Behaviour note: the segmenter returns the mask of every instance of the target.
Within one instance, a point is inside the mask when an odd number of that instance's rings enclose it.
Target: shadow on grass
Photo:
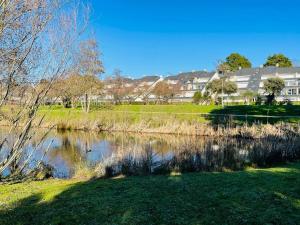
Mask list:
[[[270,106],[266,105],[238,105],[236,106],[225,106],[224,108],[216,109],[212,110],[207,118],[214,125],[229,125],[246,124],[244,123],[250,124],[257,123],[268,124],[266,123],[274,124],[279,122],[300,123],[300,105],[274,105]]]
[[[16,207],[10,210],[0,210],[0,224],[299,224],[300,218],[300,163],[282,169],[270,170],[254,170],[230,173],[202,173],[186,174],[179,176],[166,176],[132,177],[120,179],[103,179],[77,183],[68,189],[59,194],[51,201],[46,202],[42,193],[38,193],[19,202]]]

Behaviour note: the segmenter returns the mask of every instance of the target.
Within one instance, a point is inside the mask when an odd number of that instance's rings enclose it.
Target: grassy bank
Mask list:
[[[123,131],[147,133],[165,133],[176,134],[199,135],[209,135],[216,132],[209,126],[225,126],[239,124],[241,125],[257,123],[277,123],[281,122],[298,123],[300,119],[300,106],[296,105],[290,106],[227,106],[223,108],[220,106],[201,106],[190,104],[183,104],[179,105],[131,105],[109,106],[93,110],[89,113],[85,113],[80,109],[65,109],[59,106],[51,107],[42,107],[39,112],[41,115],[46,114],[45,126],[57,125],[58,128],[72,130],[117,131]],[[275,116],[274,118],[264,117],[253,117],[253,115],[270,116]]]
[[[62,122],[64,121],[70,124],[79,124],[79,122],[90,122],[91,120],[96,121],[99,123],[109,122],[111,124],[117,123],[121,123],[128,120],[132,123],[138,123],[142,121],[148,122],[152,120],[159,122],[170,119],[175,119],[181,122],[190,122],[195,121],[204,122],[207,120],[198,114],[207,114],[215,110],[222,108],[218,106],[199,106],[191,104],[185,104],[183,105],[126,105],[108,106],[92,110],[88,113],[83,112],[80,108],[72,109],[66,109],[60,106],[48,107],[42,107],[40,110],[40,114],[47,114],[46,121]]]
[[[97,109],[91,110],[94,112],[104,111],[117,112],[119,111],[124,112],[134,112],[138,113],[141,112],[172,113],[170,114],[179,113],[217,113],[249,115],[258,115],[281,116],[287,116],[285,115],[294,116],[300,116],[300,105],[243,105],[229,105],[224,107],[215,105],[206,105],[184,104],[170,104],[168,105],[118,105],[104,106]],[[79,112],[81,111],[81,108],[71,109],[66,109],[61,106],[53,106],[49,107],[45,106],[40,109],[43,111],[49,111],[55,113],[56,111]]]
[[[276,168],[255,170],[251,169],[240,172],[216,173],[197,173],[169,176],[135,177],[89,181],[70,180],[66,181],[58,180],[50,180],[39,182],[31,182],[16,184],[0,184],[0,224],[299,224],[300,218],[300,163],[296,163]]]

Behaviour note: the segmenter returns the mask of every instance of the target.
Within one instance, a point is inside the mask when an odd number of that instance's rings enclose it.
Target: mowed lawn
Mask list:
[[[122,105],[114,106],[112,109],[115,111],[120,111],[141,112],[148,112],[169,113],[202,113],[207,114],[205,113],[210,113],[214,110],[221,110],[223,106],[218,106],[210,105],[204,106],[192,104],[172,104],[168,105]]]
[[[234,120],[242,122],[246,121],[251,122],[259,121],[265,123],[272,122],[276,123],[281,121],[290,122],[300,122],[300,105],[281,105],[269,106],[263,105],[259,106],[253,105],[246,105],[224,106],[226,107],[210,105],[208,106],[203,106],[191,104],[181,104],[173,105],[118,105],[104,106],[96,109],[92,109],[90,113],[84,113],[80,108],[72,109],[66,109],[61,106],[41,107],[40,114],[46,114],[46,122],[63,123],[67,122],[74,126],[78,123],[93,122],[111,121],[111,123],[120,122],[126,120],[131,121],[132,124],[142,121],[162,121],[172,120],[194,122],[210,122],[217,123],[222,122],[224,115],[238,115],[233,117]],[[253,115],[264,116],[275,116],[276,118],[268,119],[270,118],[252,117]]]
[[[67,109],[60,106],[53,106],[49,107],[45,106],[40,108],[39,113],[42,115],[46,114],[46,122],[61,123],[69,123],[72,127],[76,127],[76,124],[90,123],[93,122],[100,123],[104,122],[115,123],[123,123],[123,121],[128,121],[132,124],[138,123],[142,121],[149,121],[164,122],[169,120],[184,121],[192,121],[207,122],[199,113],[207,114],[216,109],[220,109],[223,107],[217,106],[199,106],[191,104],[181,104],[179,105],[110,105],[97,108],[98,109],[92,108],[90,112],[88,113],[83,112],[81,108],[71,109]]]
[[[281,116],[300,116],[300,105],[240,105],[228,105],[223,107],[215,105],[206,105],[184,104],[171,104],[167,105],[109,105],[100,107],[96,109],[92,109],[90,113],[95,113],[99,112],[108,111],[112,113],[115,112],[131,112],[142,113],[146,112],[163,113],[171,113],[169,114],[183,113],[190,114],[188,113],[211,114],[218,113],[225,114],[248,115],[258,115]],[[76,113],[80,113],[82,112],[81,108],[71,109],[67,109],[60,106],[44,106],[39,110],[42,112],[57,113],[55,112],[68,113],[72,112]]]
[[[133,177],[114,179],[102,179],[90,181],[66,180],[48,180],[40,182],[30,182],[15,184],[0,184],[0,224],[131,224],[239,224],[300,224],[300,162],[269,169],[251,169],[240,172],[212,173],[194,173],[181,175],[167,176]]]

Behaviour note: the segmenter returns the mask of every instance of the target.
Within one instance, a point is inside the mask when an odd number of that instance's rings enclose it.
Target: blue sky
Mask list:
[[[175,74],[179,72],[205,69],[210,70],[214,69],[218,60],[223,59],[232,52],[238,52],[248,57],[255,67],[263,64],[267,56],[274,53],[283,53],[290,57],[296,64],[300,66],[300,0],[90,0],[93,8],[91,19],[91,24],[99,41],[101,50],[103,54],[102,59],[106,69],[106,74],[110,74],[116,68],[121,69],[125,75],[136,77],[158,74],[162,75]]]

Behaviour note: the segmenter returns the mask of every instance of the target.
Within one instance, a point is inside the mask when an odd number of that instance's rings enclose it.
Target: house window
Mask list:
[[[288,80],[290,81],[286,81],[286,86],[298,86],[298,82],[295,80]]]
[[[297,95],[297,91],[298,93],[297,89],[293,88],[292,89],[288,89],[287,91],[287,95]]]

